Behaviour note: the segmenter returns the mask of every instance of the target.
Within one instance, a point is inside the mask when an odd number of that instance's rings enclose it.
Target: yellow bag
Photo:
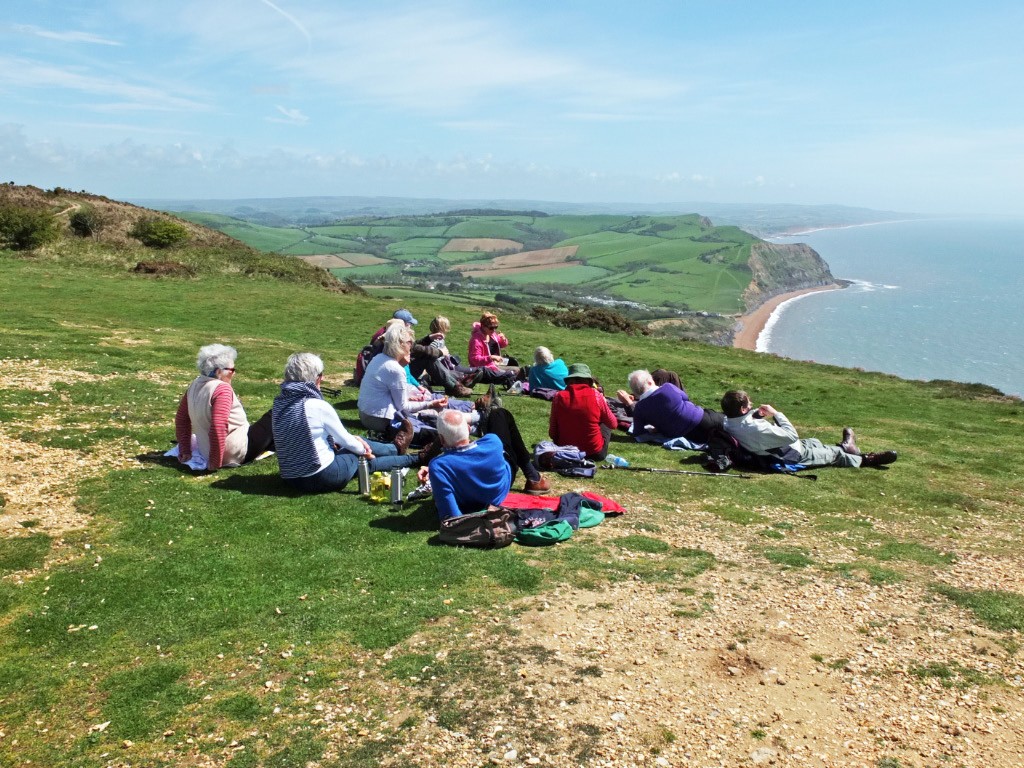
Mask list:
[[[371,475],[370,482],[370,501],[378,503],[385,503],[390,501],[390,495],[391,479],[389,475],[381,472],[376,472]]]

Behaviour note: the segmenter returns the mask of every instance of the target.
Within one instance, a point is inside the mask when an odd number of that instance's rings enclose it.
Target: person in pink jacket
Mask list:
[[[481,370],[481,382],[487,384],[502,384],[507,388],[521,376],[517,360],[502,355],[502,350],[510,344],[507,337],[499,331],[499,319],[492,313],[484,313],[479,322],[473,324],[468,347],[468,363],[472,368]]]

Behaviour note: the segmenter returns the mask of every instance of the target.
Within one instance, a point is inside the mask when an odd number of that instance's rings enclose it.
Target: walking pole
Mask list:
[[[618,467],[609,463],[601,464],[601,468],[608,469],[615,469],[638,472],[691,475],[704,476],[738,479],[749,479],[753,476],[745,474],[732,474],[705,472],[692,471],[631,466],[627,467]]]

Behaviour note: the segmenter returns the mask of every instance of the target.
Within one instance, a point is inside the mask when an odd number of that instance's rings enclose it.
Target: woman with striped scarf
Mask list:
[[[394,443],[382,443],[366,440],[347,431],[334,408],[323,399],[320,389],[324,371],[323,361],[316,355],[306,352],[292,354],[286,365],[281,390],[273,403],[273,431],[281,475],[287,483],[301,491],[312,493],[340,490],[358,473],[358,457],[368,458],[370,472],[420,465],[420,456],[405,454],[404,448],[412,435],[399,433]]]

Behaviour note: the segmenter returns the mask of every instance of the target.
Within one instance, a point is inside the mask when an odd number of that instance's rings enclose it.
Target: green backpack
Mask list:
[[[535,527],[519,529],[514,539],[518,544],[529,546],[549,546],[567,540],[572,536],[573,530],[569,523],[564,520],[553,520]]]

